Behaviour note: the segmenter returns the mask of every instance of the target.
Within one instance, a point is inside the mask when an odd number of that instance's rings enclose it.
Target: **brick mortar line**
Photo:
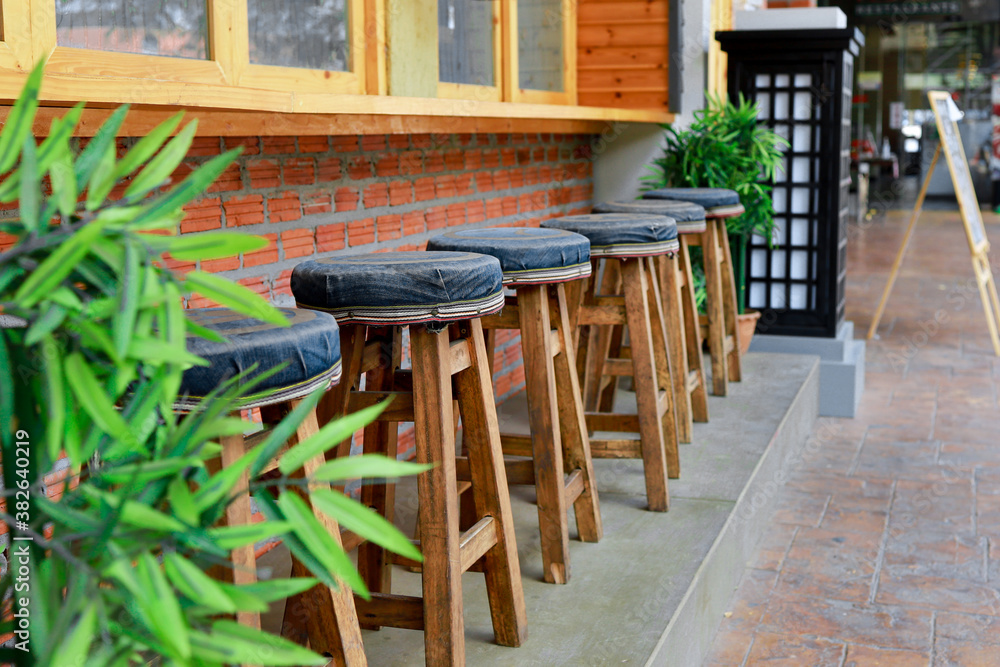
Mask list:
[[[224,209],[225,202],[220,203],[221,214],[220,219],[221,229],[245,231],[252,233],[278,232],[304,228],[302,221],[308,218],[313,227],[332,224],[353,222],[365,218],[396,214],[403,215],[417,211],[425,211],[430,208],[460,204],[508,196],[517,198],[525,194],[532,194],[553,189],[550,182],[497,191],[477,192],[470,194],[438,198],[394,206],[385,205],[368,208],[363,208],[363,198],[359,196],[358,205],[355,209],[340,211],[335,210],[319,213],[302,215],[299,219],[276,222],[267,221],[248,225],[228,225]],[[593,178],[583,178],[557,182],[568,188],[593,185]],[[264,198],[261,203],[267,216],[266,204],[268,200]],[[289,186],[283,190],[287,192],[292,187],[298,188],[310,186]],[[331,206],[335,208],[336,204],[331,198]],[[259,194],[255,191],[244,194]],[[204,232],[187,232],[193,234]],[[569,204],[556,204],[560,206]]]
[[[890,494],[890,500],[887,511],[876,559],[869,596],[869,604],[875,604],[887,544],[890,532],[890,522],[895,501],[898,481],[894,479],[892,483]]]
[[[466,223],[450,227],[446,225],[438,229],[384,241],[376,241],[356,246],[347,245],[347,231],[345,225],[345,246],[339,250],[321,252],[317,250],[306,256],[290,258],[283,258],[254,266],[215,272],[216,275],[235,281],[245,278],[256,277],[270,273],[277,274],[315,257],[354,254],[394,248],[404,245],[419,244],[450,229],[475,229],[506,224],[523,220],[527,216],[542,216],[560,213],[562,208],[571,204],[565,204],[527,213],[518,213],[477,223]],[[282,223],[264,223],[238,229],[254,234],[270,233],[274,228],[251,230],[269,224],[291,226],[277,232],[280,239],[280,231],[305,228],[301,225],[294,225],[291,221]],[[337,224],[357,221],[357,219],[317,224]],[[572,202],[585,207],[588,202]],[[363,216],[374,218],[378,216]]]

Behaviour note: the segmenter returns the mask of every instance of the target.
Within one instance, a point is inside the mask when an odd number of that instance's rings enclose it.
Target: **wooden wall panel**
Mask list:
[[[580,0],[578,7],[577,64],[579,105],[667,111],[668,107],[668,0]]]

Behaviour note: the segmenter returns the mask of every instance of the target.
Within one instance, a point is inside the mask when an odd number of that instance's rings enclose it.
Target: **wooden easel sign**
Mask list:
[[[1000,356],[1000,302],[988,258],[989,244],[957,124],[963,115],[947,92],[941,91],[932,91],[927,94],[935,117],[940,140],[918,196],[915,207],[873,321],[868,331],[867,338],[873,339],[898,273],[923,203],[932,175],[940,154],[944,152],[960,209],[970,250],[974,273],[980,293],[995,355]]]

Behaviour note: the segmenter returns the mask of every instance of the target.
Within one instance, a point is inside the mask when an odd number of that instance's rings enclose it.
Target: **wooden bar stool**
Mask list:
[[[741,364],[736,316],[737,306],[733,267],[725,220],[742,214],[744,210],[736,191],[720,188],[665,188],[643,192],[644,199],[677,200],[698,204],[706,209],[707,227],[699,242],[695,236],[686,236],[681,241],[688,245],[701,245],[703,249],[706,289],[706,304],[709,348],[712,365],[713,394],[723,396],[727,394],[729,381],[741,381]]]
[[[530,437],[500,434],[505,454],[532,457],[533,467],[525,468],[522,461],[507,461],[508,483],[533,484],[536,488],[544,577],[548,583],[566,583],[569,578],[569,507],[574,507],[579,538],[585,542],[599,542],[603,532],[578,377],[574,366],[576,358],[564,283],[590,276],[590,242],[586,237],[562,230],[533,228],[489,228],[454,231],[429,239],[427,250],[475,252],[495,256],[501,263],[504,285],[517,293],[507,297],[503,313],[482,318],[483,327],[488,331],[487,349],[495,329],[516,329],[520,331],[529,415]]]
[[[652,511],[667,511],[670,503],[666,479],[680,474],[672,383],[656,261],[656,257],[676,252],[678,248],[676,225],[672,219],[659,216],[623,214],[569,216],[542,222],[543,227],[572,231],[590,239],[593,274],[581,300],[579,283],[571,283],[571,302],[578,304],[577,324],[588,329],[579,335],[578,368],[583,367],[583,394],[587,426],[590,432],[605,431],[639,434],[639,438],[590,439],[593,458],[639,458],[643,460],[648,506]],[[631,376],[635,385],[637,414],[597,411],[601,379],[605,377]],[[627,324],[631,340],[631,359],[609,358],[613,329]],[[599,282],[599,268],[603,268],[604,274]]]
[[[210,362],[208,367],[195,366],[184,372],[181,387],[182,398],[174,406],[177,411],[196,410],[202,399],[224,382],[258,364],[258,369],[240,382],[248,381],[281,363],[288,362],[280,371],[261,382],[243,404],[243,408],[260,408],[265,430],[246,437],[239,435],[221,437],[221,458],[214,463],[221,468],[232,465],[266,436],[268,428],[278,422],[307,395],[318,389],[338,382],[342,371],[338,325],[331,315],[314,311],[286,308],[281,310],[289,319],[290,327],[282,328],[221,307],[186,311],[189,319],[225,337],[227,342],[215,342],[192,336],[188,336],[188,350]],[[300,596],[311,611],[305,622],[310,647],[318,653],[331,655],[337,665],[366,665],[366,660],[353,595],[343,581],[335,588],[320,584]],[[233,568],[224,574],[233,583],[242,585],[257,582],[254,544],[249,544],[232,550]],[[227,525],[248,525],[252,522],[248,471],[238,483],[236,500],[227,507],[223,523]],[[318,428],[315,411],[311,411],[301,423],[286,445],[292,446],[316,433]],[[307,495],[302,498],[337,543],[341,545],[341,532],[336,522],[312,506]],[[293,476],[309,478],[326,460],[323,455],[308,460]],[[260,613],[243,611],[236,615],[240,623],[257,629],[261,628]],[[296,577],[313,576],[305,566],[293,558],[292,575]],[[259,472],[264,474],[277,468],[277,457]],[[310,482],[311,490],[325,486],[324,482]],[[283,632],[292,624],[284,623]]]
[[[425,658],[428,665],[462,665],[465,658],[461,575],[482,559],[496,642],[506,646],[519,646],[526,637],[525,607],[492,386],[492,372],[479,317],[496,313],[504,306],[502,272],[497,258],[458,252],[393,252],[331,258],[305,262],[294,268],[290,284],[299,306],[331,312],[341,325],[345,378],[320,404],[320,421],[394,397],[391,406],[379,417],[383,424],[365,430],[365,451],[396,456],[394,433],[399,421],[414,421],[417,461],[435,466],[418,477],[418,527],[424,564],[393,556],[370,544],[358,556],[365,562],[360,569],[372,594],[372,600],[354,599],[364,627],[394,626],[425,631]],[[460,532],[453,399],[457,400],[463,423],[476,520],[469,530]],[[391,562],[422,568],[423,597],[391,594]],[[399,342],[403,326],[410,328],[412,371],[397,370]],[[371,507],[391,520],[393,511],[391,489],[368,497]],[[364,391],[359,391],[361,374],[366,374]],[[378,487],[386,480],[367,480]]]
[[[670,355],[676,405],[678,440],[683,443],[692,442],[693,422],[707,422],[709,418],[706,385],[704,374],[697,311],[688,252],[683,240],[686,235],[704,233],[706,229],[705,208],[684,202],[664,200],[632,200],[597,203],[593,209],[594,213],[636,213],[668,216],[675,220],[681,244],[679,253],[675,257],[663,256],[657,258]],[[615,382],[608,388],[613,391]]]

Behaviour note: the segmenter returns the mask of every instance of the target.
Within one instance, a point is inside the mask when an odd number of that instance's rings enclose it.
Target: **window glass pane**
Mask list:
[[[108,51],[202,59],[207,58],[207,33],[206,0],[55,0],[57,28],[57,43],[62,46]]]
[[[350,70],[348,30],[348,13],[346,0],[249,0],[248,7],[249,29],[249,61],[257,64],[327,70],[346,71]]]
[[[444,82],[494,86],[493,37],[493,2],[481,0],[438,0],[439,26],[439,79]]]
[[[517,0],[519,88],[560,92],[563,91],[563,23],[562,0]]]

